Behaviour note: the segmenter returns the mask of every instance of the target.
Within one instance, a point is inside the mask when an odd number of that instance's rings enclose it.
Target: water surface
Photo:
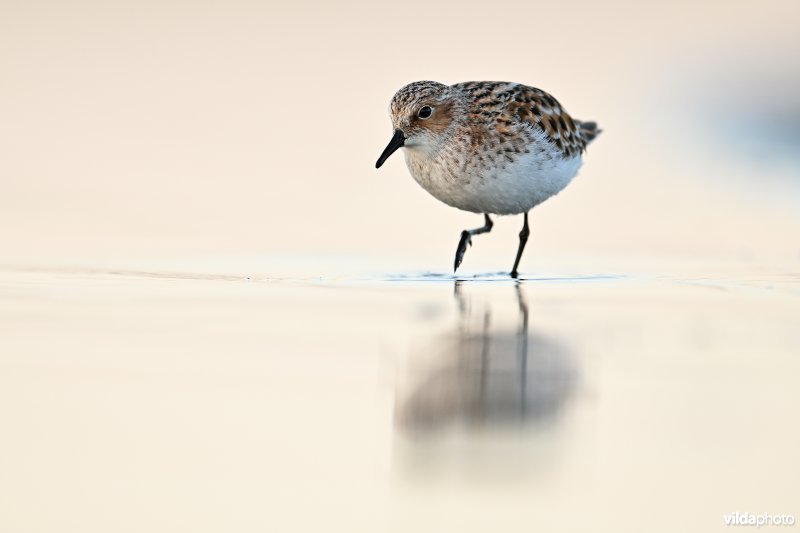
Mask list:
[[[689,271],[534,275],[517,283],[497,274],[465,275],[400,274],[285,277],[144,269],[55,269],[5,266],[0,275],[0,418],[3,424],[0,499],[4,523],[13,531],[271,530],[293,523],[293,530],[404,531],[484,531],[490,527],[549,531],[566,523],[574,530],[710,531],[722,528],[722,515],[736,511],[789,512],[796,510],[799,434],[795,421],[799,401],[800,305],[797,274],[729,269],[714,277],[686,275]],[[663,513],[666,500],[680,513]]]

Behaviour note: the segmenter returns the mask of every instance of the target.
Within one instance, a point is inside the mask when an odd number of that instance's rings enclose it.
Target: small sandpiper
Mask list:
[[[394,132],[393,137],[377,161],[376,168],[380,168],[389,156],[401,147],[405,148],[405,160],[411,174],[422,187],[439,200],[453,207],[485,215],[484,227],[462,231],[455,257],[454,271],[458,269],[473,235],[490,232],[494,223],[489,215],[524,214],[524,223],[511,276],[518,277],[518,266],[529,235],[528,211],[565,188],[577,173],[586,147],[601,131],[594,122],[582,122],[571,118],[555,98],[540,89],[510,82],[465,82],[449,86],[431,81],[418,81],[401,88],[392,98],[389,109]]]

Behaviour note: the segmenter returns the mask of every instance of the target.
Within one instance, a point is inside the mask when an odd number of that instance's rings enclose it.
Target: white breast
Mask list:
[[[582,161],[580,154],[566,160],[558,149],[542,139],[537,139],[527,154],[514,154],[511,162],[502,155],[490,159],[485,155],[483,163],[476,157],[467,157],[451,152],[448,157],[429,157],[423,152],[412,149],[405,149],[406,163],[413,177],[422,187],[439,200],[451,206],[471,212],[497,214],[516,214],[525,212],[564,189],[577,173]]]

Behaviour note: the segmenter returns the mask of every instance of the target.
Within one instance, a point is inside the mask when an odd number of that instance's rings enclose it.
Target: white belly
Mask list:
[[[446,163],[438,159],[428,158],[414,150],[406,149],[405,156],[407,165],[413,177],[422,187],[439,200],[453,207],[472,212],[504,215],[526,212],[564,189],[577,173],[582,161],[580,155],[565,160],[560,154],[532,151],[528,154],[520,154],[512,163],[504,159],[500,165],[476,162]]]

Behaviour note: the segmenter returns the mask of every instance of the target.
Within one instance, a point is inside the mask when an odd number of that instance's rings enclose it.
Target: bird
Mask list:
[[[555,98],[541,89],[513,82],[485,81],[464,82],[448,85],[433,81],[417,81],[404,86],[392,98],[388,107],[394,134],[377,161],[376,168],[380,168],[393,153],[403,147],[407,168],[417,183],[438,200],[455,208],[484,215],[484,226],[462,231],[454,259],[454,273],[458,270],[473,236],[490,232],[494,223],[490,215],[524,215],[524,223],[510,277],[519,278],[518,267],[530,233],[528,218],[529,211],[565,188],[579,171],[587,145],[601,132],[596,123],[574,120]]]

